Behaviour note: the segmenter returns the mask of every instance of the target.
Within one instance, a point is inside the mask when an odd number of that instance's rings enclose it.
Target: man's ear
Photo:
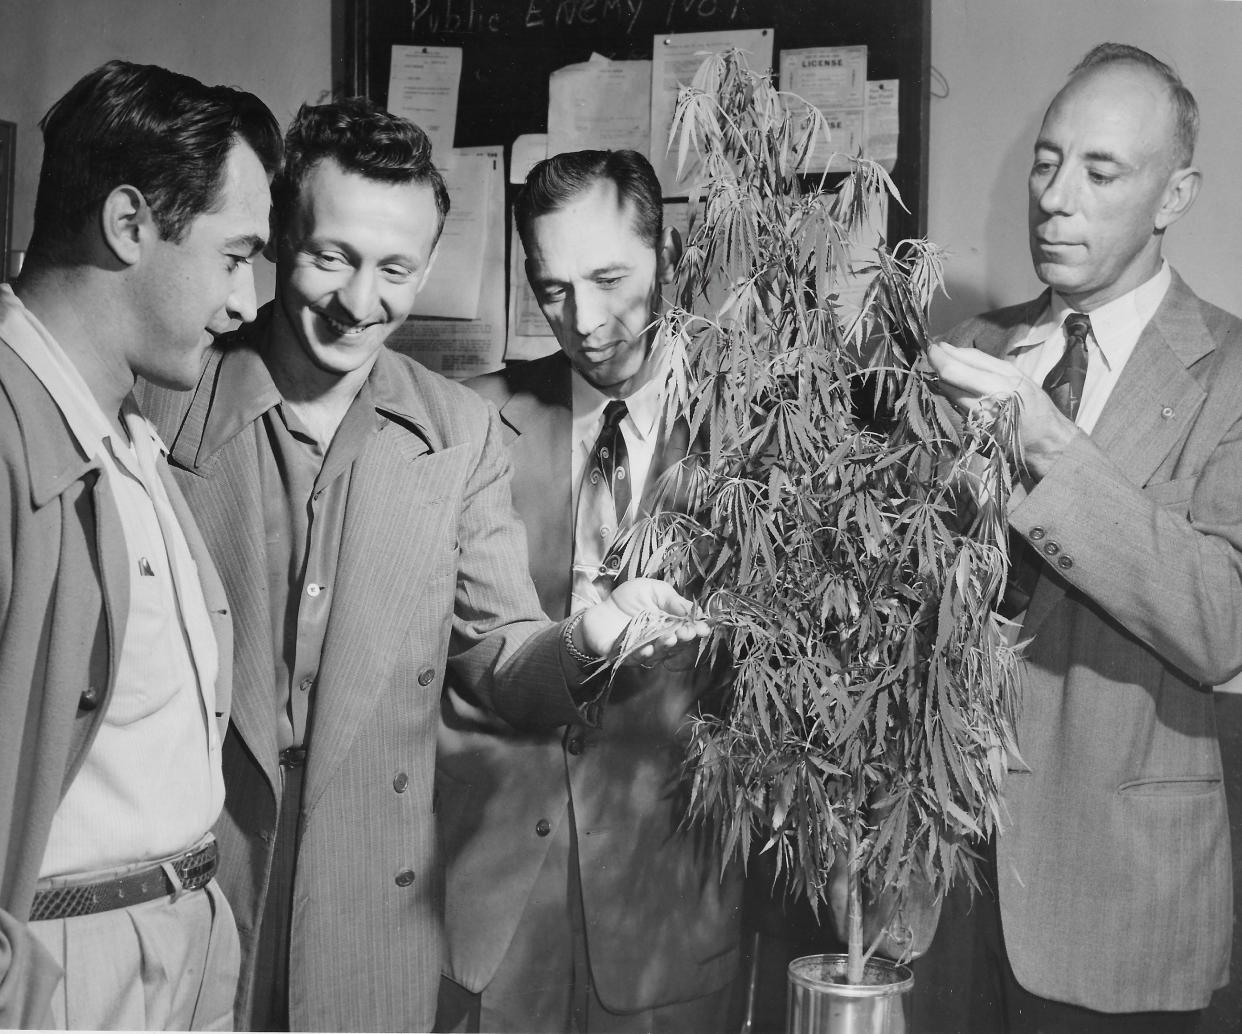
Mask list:
[[[1193,166],[1175,170],[1171,175],[1163,196],[1161,205],[1156,214],[1155,226],[1158,231],[1162,231],[1177,221],[1190,210],[1199,192],[1202,177],[1200,171]]]
[[[160,237],[152,213],[142,192],[133,186],[124,184],[114,188],[103,201],[100,214],[100,228],[103,241],[119,262],[127,266],[132,266],[139,260],[143,244],[146,240]]]
[[[657,276],[660,283],[665,284],[671,283],[674,278],[676,268],[682,254],[682,242],[680,233],[675,227],[665,226],[657,253]]]

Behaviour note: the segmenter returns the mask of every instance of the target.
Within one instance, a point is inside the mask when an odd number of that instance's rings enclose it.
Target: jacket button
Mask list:
[[[551,832],[551,823],[545,818],[540,820],[536,823],[535,830],[538,836],[545,837]]]
[[[1043,552],[1049,556],[1054,556],[1061,551],[1058,544],[1050,541],[1043,546]]]
[[[420,686],[426,687],[432,682],[435,676],[435,671],[431,668],[425,668],[417,675],[417,681]]]
[[[1033,527],[1028,534],[1029,539],[1033,541],[1039,541],[1046,537],[1046,531],[1041,527]]]
[[[1064,570],[1069,570],[1073,565],[1073,559],[1067,555],[1061,555],[1056,562],[1058,567]]]
[[[395,877],[395,882],[398,887],[407,887],[413,884],[415,880],[415,873],[409,869],[403,869],[398,872]]]
[[[87,687],[80,695],[79,708],[85,711],[93,711],[98,707],[99,701],[99,692],[98,688],[92,685]]]
[[[399,794],[404,793],[408,786],[408,777],[406,773],[402,772],[398,772],[393,779],[393,789]]]
[[[582,738],[578,736],[574,736],[569,739],[567,745],[568,752],[572,755],[576,756],[582,753],[584,746]]]

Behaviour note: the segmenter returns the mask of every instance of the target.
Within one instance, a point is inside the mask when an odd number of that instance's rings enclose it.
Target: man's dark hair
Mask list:
[[[217,205],[230,152],[238,140],[250,145],[269,174],[275,174],[281,160],[280,128],[267,106],[252,94],[224,86],[207,87],[196,79],[155,66],[112,60],[84,76],[49,110],[40,123],[45,143],[29,251],[57,261],[72,261],[79,236],[113,189],[125,183],[142,192],[161,237],[176,244],[183,240],[192,219]]]
[[[610,180],[615,186],[622,202],[631,202],[634,213],[634,230],[641,239],[654,248],[658,247],[663,233],[662,193],[659,181],[648,159],[639,152],[628,150],[585,150],[559,154],[539,162],[531,170],[515,204],[516,225],[523,244],[529,249],[529,231],[534,218],[560,209],[600,180]]]
[[[305,177],[319,162],[330,158],[344,170],[377,181],[396,184],[417,183],[432,186],[439,220],[437,240],[451,205],[443,176],[432,162],[432,146],[424,130],[406,119],[391,114],[366,98],[357,97],[315,106],[302,105],[289,127],[285,139],[285,164],[272,189],[279,227],[283,228],[296,205]]]
[[[1176,128],[1177,159],[1179,167],[1188,166],[1193,159],[1199,128],[1199,109],[1194,96],[1171,67],[1140,48],[1126,44],[1106,42],[1095,46],[1083,57],[1070,73],[1071,78],[1090,69],[1117,63],[1132,63],[1148,69],[1165,83],[1174,109]]]

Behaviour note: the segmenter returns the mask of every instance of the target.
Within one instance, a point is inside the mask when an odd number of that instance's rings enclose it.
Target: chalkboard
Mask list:
[[[355,92],[385,102],[392,44],[421,44],[462,47],[463,62],[455,146],[510,144],[517,134],[547,131],[548,75],[557,68],[588,59],[593,51],[611,59],[651,58],[653,37],[661,34],[741,28],[773,28],[775,50],[815,46],[868,45],[868,79],[899,79],[899,154],[892,176],[910,212],[893,207],[888,230],[892,239],[926,235],[928,84],[930,61],[930,0],[348,0],[345,13],[346,84]]]

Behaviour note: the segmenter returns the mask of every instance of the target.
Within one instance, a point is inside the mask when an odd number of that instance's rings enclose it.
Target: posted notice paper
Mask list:
[[[432,143],[436,163],[453,148],[462,62],[462,48],[456,47],[393,45],[392,49],[387,108],[391,113],[412,121],[426,132]]]
[[[463,149],[455,154],[453,162],[444,169],[465,167],[484,171],[478,191],[471,199],[472,222],[483,229],[482,243],[471,285],[458,278],[457,290],[463,295],[474,293],[456,309],[471,312],[472,318],[434,318],[417,315],[429,307],[416,303],[415,312],[389,339],[389,347],[414,357],[429,368],[450,377],[469,377],[502,367],[505,343],[504,226],[504,179],[501,147]],[[453,276],[442,271],[440,264],[446,256],[439,255],[423,293],[437,276]],[[459,207],[459,195],[449,179],[453,211]],[[448,232],[447,223],[440,247]],[[460,196],[464,208],[468,199]]]
[[[817,142],[811,158],[804,170],[809,173],[850,170],[849,158],[858,154],[865,146],[867,87],[867,46],[853,46],[800,48],[780,51],[780,87],[783,93],[795,95],[788,103],[795,104],[800,100],[818,109],[824,115],[830,135],[827,142]]]
[[[650,139],[651,97],[651,61],[614,61],[593,53],[589,61],[566,66],[553,72],[549,79],[548,134],[548,153],[552,155],[586,149],[633,149],[646,154]]]
[[[703,61],[711,55],[732,48],[744,51],[751,69],[762,74],[772,68],[773,29],[754,29],[663,35],[654,36],[651,84],[651,107],[649,157],[659,177],[665,197],[688,196],[698,174],[699,162],[690,160],[681,176],[677,175],[677,145],[670,147],[669,134],[674,120],[679,91],[682,86],[690,86]]]

